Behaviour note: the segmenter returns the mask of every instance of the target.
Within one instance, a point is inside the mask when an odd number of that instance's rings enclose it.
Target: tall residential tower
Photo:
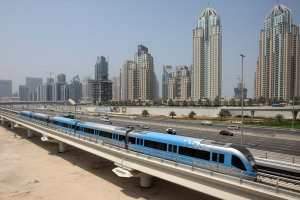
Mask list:
[[[108,80],[108,62],[107,62],[105,57],[103,56],[99,57],[98,55],[97,60],[95,66],[95,80]]]
[[[153,59],[152,55],[148,52],[148,48],[142,45],[138,45],[138,50],[136,54],[135,55],[135,62],[137,66],[138,87],[139,93],[138,98],[143,101],[148,100],[153,100],[154,98],[154,88],[155,84],[154,81],[155,77],[154,72],[154,66]]]
[[[299,26],[293,24],[291,13],[290,9],[283,5],[276,5],[266,17],[264,23],[264,28],[260,31],[259,50],[259,56],[256,68],[255,96],[258,98],[263,97],[267,99],[287,100],[294,96],[300,96],[300,47]]]
[[[210,8],[205,8],[201,13],[196,27],[193,31],[193,54],[192,77],[192,99],[196,101],[202,98],[214,99],[221,96],[222,67],[222,34],[220,17],[219,17],[214,9]]]

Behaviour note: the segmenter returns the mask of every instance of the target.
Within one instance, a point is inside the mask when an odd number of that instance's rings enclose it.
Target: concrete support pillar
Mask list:
[[[146,188],[151,187],[152,183],[152,176],[148,175],[149,174],[142,173],[140,176],[140,185],[141,187]]]
[[[12,121],[10,124],[10,128],[13,129],[14,129],[14,123]]]
[[[4,122],[4,118],[1,118],[1,125],[4,125],[5,121]]]
[[[253,120],[255,113],[255,111],[253,110],[251,110],[251,117]]]
[[[297,119],[298,111],[292,111],[292,116],[295,121]]]
[[[64,153],[65,152],[65,148],[66,146],[63,142],[59,142],[58,145],[58,152],[60,153]]]
[[[33,135],[31,130],[29,128],[27,131],[27,138],[31,138]]]

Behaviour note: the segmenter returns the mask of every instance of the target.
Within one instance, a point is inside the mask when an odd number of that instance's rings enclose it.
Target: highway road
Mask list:
[[[249,132],[249,130],[245,130],[244,143],[245,145],[250,148],[274,152],[283,153],[291,155],[300,156],[300,135],[294,135],[300,133],[278,133],[282,131],[274,132],[275,131],[270,132],[269,130],[262,129],[258,129],[259,131],[255,130],[256,133]],[[175,128],[178,135],[182,135],[187,136],[198,138],[213,140],[226,143],[231,143],[240,144],[240,131],[232,131],[235,133],[234,136],[224,136],[219,134],[220,128],[216,127],[198,126],[199,127],[185,125],[180,129],[181,123],[174,123],[177,127]],[[145,120],[141,121],[126,119],[126,120],[118,118],[111,117],[110,120],[112,121],[113,125],[125,127],[128,125],[146,124],[151,131],[165,132],[166,128],[170,125],[163,121],[154,123],[151,119],[147,121]],[[81,120],[99,122],[103,123],[99,117],[91,117],[81,116]]]

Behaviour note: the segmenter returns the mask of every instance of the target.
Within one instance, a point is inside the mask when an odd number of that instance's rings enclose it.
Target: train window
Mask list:
[[[138,138],[137,139],[137,143],[138,145],[142,145],[142,139]]]
[[[219,154],[215,153],[212,153],[212,161],[217,162],[217,155]]]
[[[169,144],[168,147],[168,151],[171,152],[172,152],[176,153],[177,151],[177,146],[175,145]]]
[[[173,145],[171,144],[169,144],[168,147],[168,151],[171,152],[172,150]]]
[[[123,135],[119,135],[119,141],[124,141],[125,140],[125,136]]]
[[[173,145],[173,152],[176,153],[177,153],[177,146],[175,145]]]
[[[164,150],[162,151],[167,151],[167,144],[159,142],[149,140],[145,140],[144,142],[144,146],[147,147],[155,149]]]
[[[205,160],[210,160],[210,152],[202,150],[192,149],[193,148],[181,147],[180,145],[179,150],[179,154],[183,155],[197,158]]]
[[[219,163],[224,163],[224,154],[219,154]]]
[[[233,155],[232,156],[232,166],[233,166],[242,170],[245,171],[246,169],[243,163],[242,162],[237,156]]]
[[[109,138],[112,139],[112,134],[108,132],[100,131],[99,135],[103,137]]]
[[[129,137],[129,143],[132,144],[136,144],[136,138],[134,137]]]

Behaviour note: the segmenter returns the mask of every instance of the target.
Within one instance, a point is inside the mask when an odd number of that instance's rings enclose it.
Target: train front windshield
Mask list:
[[[245,155],[245,156],[250,163],[254,170],[256,170],[256,163],[253,156],[249,150],[245,147],[240,145],[232,144],[231,147],[236,149]]]

